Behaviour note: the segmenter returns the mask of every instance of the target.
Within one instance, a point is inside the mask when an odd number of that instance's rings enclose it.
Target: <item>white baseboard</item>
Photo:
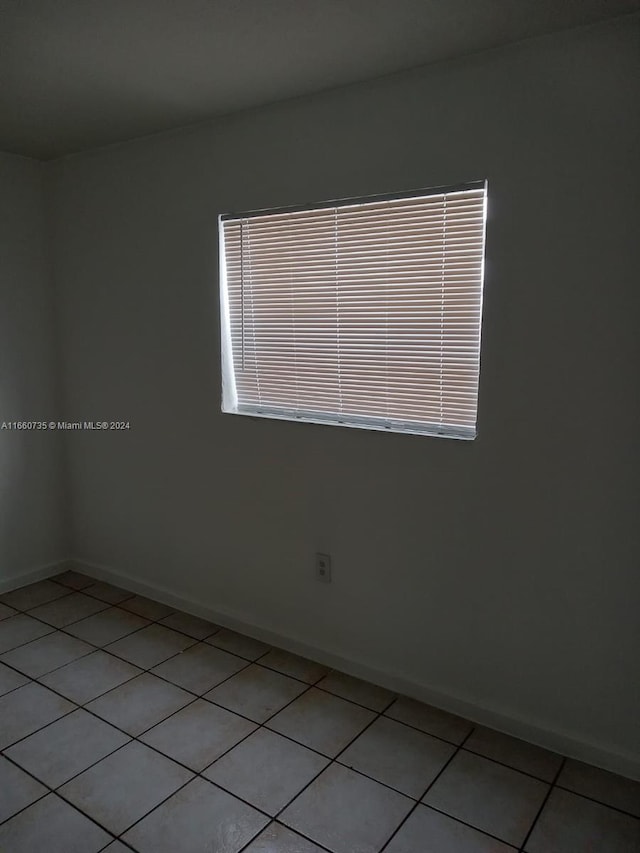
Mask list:
[[[71,566],[68,560],[61,560],[23,571],[5,578],[0,578],[0,594],[8,592],[20,587],[45,579],[62,572]]]
[[[184,597],[165,587],[143,581],[124,572],[74,558],[56,571],[72,568],[96,579],[106,581],[241,633],[361,679],[429,704],[472,721],[544,748],[635,780],[640,780],[640,756],[617,752],[597,744],[577,739],[569,733],[545,728],[525,719],[510,716],[490,707],[482,706],[362,662],[307,643],[299,638],[280,634],[245,618],[240,613],[208,607],[200,602]],[[46,577],[44,566],[39,576]]]

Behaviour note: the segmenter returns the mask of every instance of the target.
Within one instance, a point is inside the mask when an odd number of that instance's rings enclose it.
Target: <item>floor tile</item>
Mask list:
[[[144,669],[148,669],[173,656],[194,644],[195,640],[185,635],[156,624],[152,624],[107,646],[106,650]]]
[[[70,590],[50,580],[42,580],[14,590],[0,596],[0,602],[13,608],[24,611],[49,602],[61,597],[68,595]]]
[[[81,590],[97,582],[95,579],[74,570],[67,570],[51,579],[58,583],[62,584],[71,589]]]
[[[461,750],[454,758],[428,792],[424,799],[425,803],[515,846],[522,844],[541,806],[549,788],[547,784],[489,760]]]
[[[3,749],[74,709],[74,705],[41,685],[32,682],[13,691],[0,698],[0,749]]]
[[[6,820],[47,793],[47,789],[37,781],[5,758],[0,755],[0,823]]]
[[[262,656],[270,650],[270,646],[252,638],[226,629],[222,629],[206,641],[217,647],[247,659],[253,661]]]
[[[131,848],[127,846],[116,840],[106,847],[101,853],[131,853]]]
[[[465,743],[465,749],[492,759],[529,774],[548,782],[552,782],[563,760],[561,756],[534,745],[487,728],[477,727]]]
[[[220,629],[220,627],[211,622],[180,611],[174,613],[161,619],[161,624],[199,640],[205,639]]]
[[[105,609],[109,605],[98,600],[85,595],[80,592],[73,592],[68,595],[51,602],[39,606],[29,611],[30,615],[58,628],[62,628],[101,610]]]
[[[319,682],[315,686],[333,694],[379,712],[385,709],[396,695],[383,688],[336,671],[332,671]]]
[[[455,752],[456,747],[393,720],[381,717],[365,730],[339,757],[339,761],[417,800],[425,793],[427,787],[435,778]]]
[[[0,850],[10,853],[77,853],[99,853],[109,841],[111,836],[55,794],[49,794],[11,819],[0,827]]]
[[[562,787],[627,812],[640,818],[640,783],[574,760],[569,759],[566,763],[561,773],[557,784]]]
[[[96,651],[89,655],[71,663],[40,678],[43,683],[79,704],[83,704],[108,691],[139,674],[140,669],[113,656],[102,651]]]
[[[153,668],[154,673],[186,689],[198,694],[202,694],[247,666],[247,661],[236,656],[212,647],[205,643],[200,642],[178,655]],[[189,642],[196,642],[191,637]]]
[[[247,661],[269,648],[254,640],[178,611],[162,617],[161,625],[108,602],[124,594],[116,588],[87,579],[101,595],[81,594],[64,587],[60,596],[45,601],[57,584],[47,580],[23,588],[21,603],[57,622],[76,617],[82,606],[103,608],[58,630],[0,603],[0,745],[7,757],[0,757],[0,851],[10,844],[11,853],[125,852],[130,849],[45,788],[61,786],[72,801],[116,835],[130,827],[130,842],[140,826],[140,853],[176,849],[171,833],[186,839],[177,849],[202,853],[202,844],[217,843],[216,853],[240,850],[244,853],[382,853],[405,853],[515,853],[520,846],[529,853],[635,853],[640,847],[640,784],[575,761],[567,761],[548,801],[544,797],[563,759],[551,752],[468,722],[405,697],[397,698],[383,689],[278,650],[268,650],[256,664]],[[90,643],[126,649],[159,674],[146,673],[114,654],[92,650]],[[136,596],[138,609],[165,607]],[[411,811],[411,798],[419,798],[435,777],[421,804]],[[245,812],[234,824],[228,817],[237,805]],[[87,828],[101,833],[97,848]],[[61,697],[87,704],[88,713]],[[274,823],[259,812],[280,816]],[[191,782],[194,770],[206,777]]]
[[[562,789],[554,788],[542,812],[524,849],[529,853],[621,853],[636,853],[640,848],[640,820]]]
[[[150,624],[148,620],[123,610],[117,607],[110,608],[97,613],[67,627],[66,631],[96,646],[105,646]]]
[[[309,688],[306,684],[277,672],[254,665],[251,665],[206,694],[205,698],[258,722],[262,723]]]
[[[219,759],[202,774],[210,780],[262,810],[273,816],[283,808],[317,775],[327,766],[329,760],[306,748],[263,728],[255,732]]]
[[[312,688],[286,707],[268,722],[268,727],[328,756],[334,757],[354,738],[358,735],[375,716],[373,712],[322,691]]]
[[[126,610],[151,620],[159,620],[173,613],[175,609],[161,603],[139,595],[136,595],[123,602],[121,606]]]
[[[136,736],[160,722],[192,701],[194,697],[180,688],[173,685],[148,673],[144,673],[86,704],[86,708],[129,734]]]
[[[0,622],[0,654],[31,641],[32,640],[50,633],[55,629],[36,620],[25,614],[20,614],[6,619]]]
[[[190,772],[138,742],[132,741],[60,788],[62,795],[115,834],[120,834],[174,792],[192,777]]]
[[[200,699],[182,709],[140,736],[140,740],[179,762],[198,772],[202,770],[255,729],[256,725],[239,716]]]
[[[514,853],[517,849],[453,819],[422,805],[418,805],[415,811],[411,814],[385,849],[383,853],[437,853]]]
[[[427,733],[444,739],[456,744],[462,743],[472,729],[472,724],[461,718],[407,697],[399,697],[384,714],[389,717],[417,728]]]
[[[328,673],[328,669],[322,665],[279,649],[273,649],[260,659],[260,664],[310,684],[313,684]]]
[[[196,779],[184,787],[124,835],[124,840],[141,853],[210,853],[238,853],[265,824],[268,819],[250,807],[203,779]]]
[[[1,663],[0,664],[0,696],[1,696],[29,682],[28,678]]]
[[[281,822],[337,853],[378,853],[414,805],[413,801],[340,765],[332,764],[288,806],[279,818]]]
[[[273,822],[254,840],[242,853],[326,853],[321,848],[279,823]]]
[[[1,660],[5,663],[19,670],[32,678],[36,678],[93,651],[93,647],[82,641],[59,631],[50,634],[27,643],[2,655]]]
[[[110,604],[115,605],[134,597],[134,593],[105,582],[98,581],[83,589],[84,593]]]
[[[56,788],[129,741],[129,737],[113,727],[80,709],[54,722],[8,749],[5,754],[34,776],[52,788]]]
[[[0,602],[0,621],[9,617],[10,616],[16,615],[17,611],[13,608],[6,605]]]

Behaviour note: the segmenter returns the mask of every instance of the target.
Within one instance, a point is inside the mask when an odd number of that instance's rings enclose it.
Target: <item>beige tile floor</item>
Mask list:
[[[498,733],[305,660],[161,604],[71,571],[0,596],[0,851],[14,853],[298,853],[636,853],[640,850],[640,785]]]

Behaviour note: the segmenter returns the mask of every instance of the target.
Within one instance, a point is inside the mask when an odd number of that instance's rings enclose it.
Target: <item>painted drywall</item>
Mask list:
[[[62,436],[48,430],[21,430],[13,424],[29,421],[56,421],[60,414],[56,383],[53,301],[49,277],[42,164],[26,158],[0,153],[0,584],[3,588],[23,581],[66,556],[63,475]]]
[[[74,555],[261,627],[487,709],[567,736],[638,763],[638,591],[636,339],[637,278],[638,17],[528,42],[457,61],[232,116],[202,126],[58,161],[48,167],[69,420],[129,421],[129,430],[75,432],[69,437]],[[489,180],[489,214],[478,438],[473,442],[382,434],[334,427],[258,420],[221,414],[215,219],[224,212],[483,179]],[[333,584],[314,582],[312,557],[317,550],[333,555]]]

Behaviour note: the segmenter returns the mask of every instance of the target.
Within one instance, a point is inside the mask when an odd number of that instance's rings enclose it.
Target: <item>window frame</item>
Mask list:
[[[218,216],[220,323],[221,337],[222,391],[222,412],[260,419],[282,420],[291,422],[310,423],[394,433],[473,440],[477,437],[477,410],[479,402],[479,389],[485,272],[488,192],[488,181],[483,179],[456,184],[415,189],[408,191],[383,193],[333,199],[316,202],[224,213]],[[350,414],[343,419],[334,413],[298,410],[284,410],[275,406],[238,403],[235,377],[228,294],[227,290],[224,227],[224,222],[291,213],[306,212],[388,201],[400,201],[483,189],[482,239],[481,268],[479,279],[479,316],[477,345],[478,363],[478,384],[476,392],[476,424],[473,429],[448,425],[443,427],[394,418],[392,425],[384,416],[354,415]]]

